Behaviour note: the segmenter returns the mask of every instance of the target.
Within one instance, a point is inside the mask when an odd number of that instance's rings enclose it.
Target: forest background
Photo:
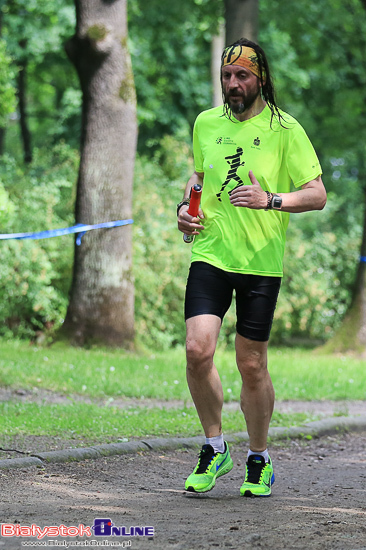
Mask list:
[[[366,172],[366,13],[359,0],[281,1],[260,0],[259,42],[267,53],[275,79],[279,105],[298,119],[306,130],[319,156],[328,193],[328,203],[325,211],[292,216],[288,233],[284,278],[272,334],[273,343],[320,342],[330,338],[339,326],[350,303],[359,259],[362,234]],[[139,133],[134,182],[134,227],[135,327],[138,345],[149,348],[164,349],[184,343],[183,301],[190,251],[176,228],[176,206],[192,169],[191,131],[198,112],[212,106],[211,44],[223,19],[223,4],[218,0],[187,0],[183,3],[152,0],[128,0],[129,42],[137,95]],[[75,8],[72,0],[16,0],[1,3],[0,76],[0,220],[2,233],[36,231],[73,225],[81,123],[81,93],[76,73],[65,53],[64,45],[75,29]],[[0,334],[5,337],[22,337],[40,341],[53,335],[65,318],[72,275],[74,237],[68,236],[38,241],[3,241],[0,271]],[[236,317],[231,309],[221,333],[221,344],[231,346]]]

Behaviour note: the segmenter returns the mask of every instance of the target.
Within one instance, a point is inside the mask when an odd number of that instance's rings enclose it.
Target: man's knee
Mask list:
[[[215,349],[214,345],[209,343],[192,338],[187,338],[186,345],[187,367],[188,371],[193,374],[209,370],[212,368]]]
[[[188,371],[193,373],[202,372],[209,370],[213,367],[213,360],[218,336],[221,324],[220,318],[214,315],[202,315],[187,320],[186,352],[187,360],[187,365]]]
[[[237,354],[237,365],[243,381],[246,386],[253,387],[257,386],[268,375],[267,364],[267,355],[266,351],[258,350],[251,350],[244,354]]]

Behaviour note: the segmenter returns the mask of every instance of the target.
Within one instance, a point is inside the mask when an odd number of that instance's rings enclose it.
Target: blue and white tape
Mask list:
[[[77,224],[72,227],[49,230],[38,232],[15,233],[5,234],[0,234],[0,240],[5,240],[14,239],[18,240],[25,239],[43,239],[71,234],[77,234],[76,243],[79,247],[82,237],[87,231],[103,228],[110,228],[133,224],[133,219],[127,219],[125,220],[120,220],[90,225],[82,224]]]

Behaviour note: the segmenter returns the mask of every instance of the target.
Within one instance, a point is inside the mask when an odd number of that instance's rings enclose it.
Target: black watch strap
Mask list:
[[[185,205],[189,206],[190,202],[190,200],[188,199],[184,199],[184,200],[177,204],[177,216],[178,216],[180,208],[184,205]]]

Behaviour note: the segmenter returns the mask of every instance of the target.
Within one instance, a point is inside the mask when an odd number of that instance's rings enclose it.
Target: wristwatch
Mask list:
[[[190,202],[190,199],[188,198],[181,201],[181,202],[177,204],[177,216],[178,216],[180,208],[184,205],[185,205],[189,206]]]
[[[278,196],[279,195],[274,195],[271,202],[271,208],[277,210],[281,210],[282,204],[282,197]]]

